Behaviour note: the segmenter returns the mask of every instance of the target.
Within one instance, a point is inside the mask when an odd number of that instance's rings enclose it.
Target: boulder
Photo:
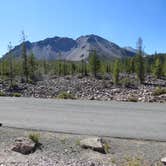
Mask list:
[[[166,165],[166,157],[162,157],[164,158],[161,158],[161,162],[165,165]]]
[[[80,146],[83,148],[87,149],[91,149],[95,151],[102,152],[100,153],[105,153],[105,150],[103,140],[99,137],[93,137],[95,138],[90,138],[84,139],[80,141]]]
[[[31,139],[22,137],[21,138],[17,138],[15,141],[13,148],[12,146],[12,151],[14,151],[22,154],[27,155],[34,152],[36,148],[36,145]]]

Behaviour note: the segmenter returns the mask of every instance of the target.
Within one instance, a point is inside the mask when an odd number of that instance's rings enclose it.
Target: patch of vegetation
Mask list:
[[[138,98],[134,97],[129,97],[128,100],[128,102],[138,102]]]
[[[1,91],[0,94],[1,97],[6,96],[5,93]]]
[[[132,158],[128,157],[127,159],[126,157],[126,161],[124,165],[125,166],[143,166],[141,160],[138,158]]]
[[[129,78],[123,78],[122,80],[121,78],[120,84],[125,88],[136,87],[137,85],[137,84],[136,80],[133,80]]]
[[[109,153],[110,153],[110,148],[111,150],[110,144],[107,142],[105,142],[104,145],[104,150],[106,154]]]
[[[37,145],[41,144],[39,143],[40,135],[39,133],[31,133],[30,135],[29,133],[29,137],[28,135],[29,139],[30,139]]]
[[[66,92],[60,92],[58,96],[56,97],[59,99],[75,99],[74,95],[71,94]]]
[[[66,143],[66,138],[62,138],[64,139],[60,139],[61,143],[64,144]]]
[[[111,159],[111,164],[115,164],[116,166],[116,159],[114,158]]]
[[[80,146],[80,140],[78,138],[76,141],[76,145],[79,146]]]
[[[78,79],[82,79],[83,77],[80,73],[77,77]]]
[[[125,78],[121,80],[120,83],[123,87],[129,87],[131,84],[131,80],[129,78]]]
[[[13,97],[21,97],[21,93],[13,93]]]
[[[33,85],[34,83],[34,81],[32,80],[28,80],[28,83]]]
[[[158,96],[164,94],[166,94],[166,88],[157,87],[153,93],[151,94],[154,96]]]

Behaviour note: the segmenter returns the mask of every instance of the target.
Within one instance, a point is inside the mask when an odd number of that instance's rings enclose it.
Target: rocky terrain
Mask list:
[[[34,84],[28,84],[17,82],[14,88],[10,90],[8,82],[1,81],[0,85],[1,95],[6,96],[17,96],[43,98],[57,98],[62,92],[66,93],[71,95],[69,96],[76,99],[95,100],[109,100],[107,101],[113,100],[120,101],[143,102],[166,102],[166,93],[164,92],[160,93],[156,95],[157,87],[161,87],[165,91],[166,84],[166,80],[162,79],[157,80],[150,76],[146,77],[145,84],[143,85],[138,85],[134,75],[132,76],[130,75],[128,79],[126,75],[121,75],[121,85],[117,86],[113,85],[111,78],[103,79],[96,79],[90,76],[86,77],[75,76],[55,77],[48,78],[43,80],[44,81],[39,81]]]
[[[48,132],[34,131],[2,127],[0,129],[0,165],[3,166],[162,166],[162,163],[160,162],[161,158],[165,157],[166,153],[166,142],[159,142],[135,140],[131,140],[111,138],[104,138],[107,142],[110,148],[107,154],[100,153],[96,151],[89,149],[85,149],[81,148],[80,143],[81,139],[89,138],[89,136],[84,135],[75,135],[61,134]],[[11,150],[15,139],[19,137],[27,137],[31,133],[37,133],[41,135],[39,139],[42,145],[37,151],[31,154],[27,155],[20,154]]]

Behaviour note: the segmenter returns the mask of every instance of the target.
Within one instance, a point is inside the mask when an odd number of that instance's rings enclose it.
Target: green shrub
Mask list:
[[[128,100],[130,102],[138,102],[138,98],[134,97],[129,97]]]
[[[133,80],[129,78],[123,78],[120,82],[121,85],[126,88],[127,87],[132,87],[135,86],[133,87],[137,86],[136,80]]]
[[[66,92],[60,92],[58,96],[56,97],[59,99],[75,99],[74,95],[71,94]]]
[[[1,98],[3,96],[6,96],[4,92],[1,91],[0,94]]]
[[[29,139],[31,139],[37,146],[39,144],[40,134],[36,133],[33,133],[29,134]]]
[[[34,83],[33,80],[28,80],[28,84],[33,84]]]
[[[166,94],[166,88],[157,87],[152,94],[154,96],[158,96],[164,94]]]
[[[110,153],[110,148],[111,150],[110,143],[109,145],[106,141],[104,144],[104,150],[106,154],[109,153]]]
[[[65,144],[67,140],[66,138],[63,138],[59,140],[62,142],[60,143]]]
[[[14,93],[13,96],[16,97],[21,97],[21,93]]]
[[[77,139],[76,141],[76,145],[79,146],[80,146],[80,139]]]
[[[83,76],[79,74],[77,77],[78,79],[82,79],[83,77]]]
[[[125,164],[124,162],[124,166],[143,166],[144,165],[140,159],[138,158],[127,158]]]

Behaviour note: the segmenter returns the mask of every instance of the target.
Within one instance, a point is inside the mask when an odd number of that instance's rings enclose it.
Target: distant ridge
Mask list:
[[[136,50],[129,47],[123,48],[114,43],[107,40],[99,36],[95,35],[91,35],[81,36],[75,40],[71,38],[65,37],[57,37],[49,38],[36,42],[30,43],[32,42],[27,41],[26,44],[27,50],[27,54],[30,54],[32,51],[37,59],[42,59],[44,58],[48,60],[52,60],[65,59],[71,61],[79,61],[83,59],[87,59],[89,55],[89,51],[96,50],[101,59],[108,60],[110,60],[116,58],[122,58],[134,56],[136,52],[135,53]],[[17,58],[21,57],[21,45],[18,45],[11,51],[13,55]],[[6,55],[3,56],[7,56],[7,53]]]

